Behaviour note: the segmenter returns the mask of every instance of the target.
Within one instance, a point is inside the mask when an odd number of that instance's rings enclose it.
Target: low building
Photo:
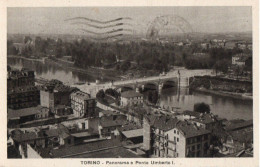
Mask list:
[[[232,123],[225,127],[226,131],[234,131],[241,130],[246,128],[253,129],[253,120],[249,120],[245,121],[241,121]]]
[[[208,155],[208,151],[210,144],[210,131],[203,128],[198,127],[195,125],[187,121],[181,121],[176,118],[169,117],[165,116],[157,116],[149,115],[144,118],[144,148],[150,156],[155,157],[204,157]]]
[[[81,91],[77,91],[73,93],[72,93],[70,97],[71,97],[71,107],[73,110],[73,114],[77,117],[93,117],[98,116],[98,114],[95,109],[96,107],[96,103],[95,98],[91,98],[90,95]]]
[[[236,47],[243,50],[247,49],[252,50],[252,42],[246,41],[241,41],[236,43]]]
[[[232,65],[245,66],[246,64],[247,58],[248,60],[251,56],[246,54],[240,53],[242,54],[238,54],[234,56],[232,56]]]
[[[122,137],[123,140],[130,141],[134,144],[143,143],[143,129],[132,129],[134,130],[121,131]]]
[[[26,122],[35,120],[40,119],[48,118],[49,116],[49,109],[45,107],[39,106],[35,107],[34,107],[22,109],[16,110],[8,109],[7,113],[8,123],[8,127],[12,127],[19,126],[19,124],[22,124]]]
[[[226,127],[225,128],[225,129],[227,133],[226,138],[223,143],[223,147],[222,147],[221,151],[226,154],[232,154],[237,153],[241,151],[253,148],[253,120],[246,120],[248,121],[236,122],[232,123]]]
[[[121,106],[129,106],[134,105],[143,104],[143,96],[142,94],[135,91],[124,91],[126,92],[122,92],[121,95]]]
[[[201,43],[201,48],[204,49],[209,49],[210,47],[210,43]]]
[[[200,113],[199,116],[192,119],[189,121],[191,122],[195,124],[196,124],[196,126],[206,129],[211,131],[217,129],[222,128],[223,122],[226,119],[219,118],[215,115],[214,115],[211,113],[204,113],[206,114]]]
[[[118,129],[122,127],[126,122],[126,116],[122,115],[112,115],[110,116],[104,116],[99,119],[99,121],[98,130],[101,137],[110,137],[112,135],[119,135],[119,133]]]
[[[119,139],[115,138],[111,139],[96,140],[91,142],[89,142],[82,144],[74,145],[69,147],[55,148],[57,149],[49,148],[43,148],[37,147],[32,150],[29,151],[33,151],[29,154],[31,155],[36,155],[34,154],[40,155],[41,158],[141,158],[141,156],[140,156],[125,148],[124,148],[122,143]],[[30,158],[36,157],[34,156],[32,157],[27,157]]]
[[[63,105],[58,105],[54,107],[54,111],[53,111],[55,115],[60,116],[64,116],[72,114],[73,112],[71,107]]]
[[[107,116],[114,115],[120,115],[120,112],[112,110],[103,110],[99,108],[97,108],[99,115],[99,117]]]

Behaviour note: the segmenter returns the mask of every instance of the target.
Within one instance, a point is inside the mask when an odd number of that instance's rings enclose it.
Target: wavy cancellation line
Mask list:
[[[123,29],[123,28],[110,31],[104,32],[95,32],[85,29],[81,28],[78,30],[81,30],[85,32],[97,35],[103,35],[115,33],[120,32],[125,32],[123,33],[130,32],[131,32],[132,34],[133,30],[127,29]]]
[[[127,23],[119,23],[111,25],[101,26],[91,24],[84,22],[74,22],[70,24],[73,25],[86,25],[90,27],[101,29],[109,28],[121,26],[127,25],[128,26],[133,26],[131,24]]]
[[[115,22],[123,20],[132,20],[132,18],[128,17],[123,17],[111,20],[105,21],[101,21],[93,19],[92,19],[85,17],[76,17],[72,18],[63,20],[65,21],[80,20],[84,20],[96,23],[102,24],[106,24]]]

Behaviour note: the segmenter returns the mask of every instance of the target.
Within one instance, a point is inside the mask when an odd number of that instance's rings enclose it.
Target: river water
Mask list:
[[[160,96],[160,106],[167,109],[174,110],[193,110],[194,104],[200,102],[204,102],[210,105],[211,112],[217,115],[222,118],[231,119],[244,119],[246,120],[253,119],[253,100],[245,100],[228,97],[217,95],[208,94],[204,93],[192,92],[187,88],[180,89],[172,88],[171,89],[163,90]],[[69,84],[73,84],[79,82],[94,82],[99,76],[93,76],[86,74],[78,72],[73,71],[69,69],[62,67],[54,63],[48,62],[42,62],[22,59],[20,58],[11,58],[9,57],[7,63],[12,67],[20,69],[23,68],[28,68],[35,71],[36,76],[48,79],[56,79],[60,80],[65,83]]]

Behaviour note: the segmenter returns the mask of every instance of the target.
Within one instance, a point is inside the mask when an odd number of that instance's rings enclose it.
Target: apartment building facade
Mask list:
[[[142,94],[135,91],[124,91],[126,92],[122,92],[121,95],[121,106],[137,105],[142,104],[143,104],[143,96]]]
[[[210,143],[210,131],[202,128],[197,127],[197,126],[186,121],[181,121],[175,118],[167,118],[166,116],[162,116],[156,117],[153,116],[149,118],[145,117],[144,120],[144,148],[148,153],[152,157],[169,157],[173,158],[180,157],[204,157],[208,155],[208,150]]]
[[[77,91],[73,93],[72,93],[70,97],[71,97],[71,107],[73,111],[73,114],[77,117],[93,117],[98,116],[98,113],[95,112],[96,102],[95,98],[91,98],[90,95],[81,91]]]

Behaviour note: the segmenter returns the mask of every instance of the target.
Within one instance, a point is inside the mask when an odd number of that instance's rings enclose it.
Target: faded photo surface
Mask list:
[[[167,166],[174,165],[174,160],[182,158],[191,159],[251,159],[255,158],[254,149],[258,149],[258,141],[254,141],[254,130],[259,127],[255,122],[257,118],[253,110],[254,88],[253,66],[255,46],[254,41],[252,6],[150,6],[122,7],[110,6],[94,7],[7,7],[7,46],[6,57],[7,61],[5,74],[7,82],[6,106],[7,132],[6,142],[7,148],[7,159],[83,159],[76,165],[127,165],[163,165]],[[116,158],[116,161],[99,161],[104,158]]]

